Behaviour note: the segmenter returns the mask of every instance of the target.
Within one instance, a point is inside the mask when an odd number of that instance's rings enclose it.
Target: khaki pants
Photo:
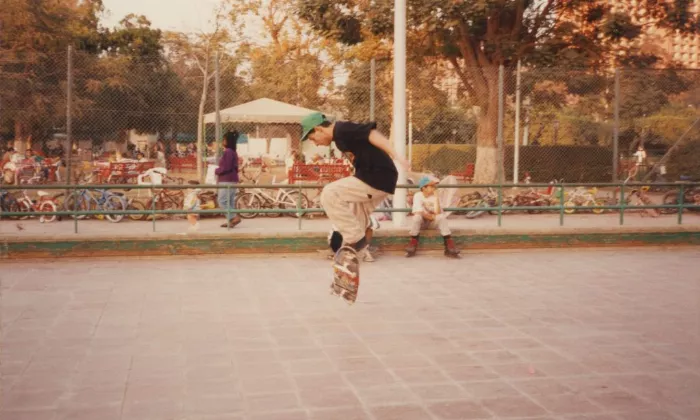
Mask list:
[[[414,214],[411,223],[411,228],[409,234],[411,236],[418,236],[422,229],[438,229],[443,237],[451,234],[448,224],[446,214],[441,214],[437,215],[434,221],[428,221],[423,219],[422,215],[418,214]]]
[[[373,188],[357,178],[351,176],[333,182],[325,186],[321,194],[321,204],[329,218],[343,237],[343,244],[353,244],[365,237],[366,228],[369,224],[369,216],[389,194]]]

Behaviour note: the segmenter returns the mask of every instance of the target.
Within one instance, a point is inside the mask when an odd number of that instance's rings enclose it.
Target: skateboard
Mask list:
[[[356,300],[359,287],[359,260],[356,252],[353,248],[346,246],[342,246],[335,254],[333,265],[333,281],[330,286],[330,293],[343,298],[348,304],[352,305]]]

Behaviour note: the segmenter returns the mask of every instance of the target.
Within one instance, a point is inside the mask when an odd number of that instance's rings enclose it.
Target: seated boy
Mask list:
[[[448,226],[446,215],[442,212],[435,186],[438,183],[428,177],[422,177],[419,182],[420,192],[416,193],[413,198],[411,229],[409,233],[411,237],[409,245],[406,249],[406,256],[411,257],[415,255],[418,246],[420,231],[423,229],[439,229],[440,232],[444,239],[445,250],[444,255],[451,258],[459,258],[460,251],[456,247],[451,237],[451,232]]]

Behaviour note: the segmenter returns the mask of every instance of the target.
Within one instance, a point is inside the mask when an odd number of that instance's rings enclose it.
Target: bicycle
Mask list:
[[[255,188],[250,192],[245,192],[237,196],[235,204],[237,209],[248,209],[252,210],[281,208],[291,210],[296,208],[300,202],[300,209],[309,209],[309,198],[302,192],[301,194],[296,190],[288,191],[283,188],[278,188],[276,194],[272,195],[260,188]],[[257,217],[259,213],[253,212],[248,213],[240,213],[241,218],[251,219]],[[270,212],[266,214],[270,217],[280,217],[282,212]],[[287,181],[276,184],[273,176],[272,185],[285,185]],[[293,214],[297,217],[301,217],[305,214],[299,211],[298,213],[288,213]],[[259,183],[256,180],[255,184]]]
[[[603,201],[596,196],[598,189],[595,187],[587,190],[583,187],[578,187],[568,193],[568,198],[564,204],[564,212],[568,214],[573,214],[578,206],[592,206],[598,207],[604,205]],[[591,211],[595,214],[602,214],[605,210],[601,208],[595,208]]]
[[[487,192],[483,195],[477,192],[474,193],[469,196],[465,196],[472,198],[465,202],[461,201],[460,202],[457,207],[479,208],[494,207],[498,207],[498,193],[490,187],[488,187]],[[501,200],[501,207],[503,207],[500,214],[505,214],[509,212],[505,208],[513,205],[514,196],[503,196]],[[466,219],[474,219],[484,214],[487,210],[469,210],[466,214]],[[498,212],[490,209],[489,214],[495,214]]]
[[[17,200],[21,212],[40,212],[44,213],[49,212],[57,212],[57,207],[53,198],[49,197],[49,193],[42,191],[37,191],[38,200],[34,200],[28,195],[26,190],[22,190],[22,196]],[[57,220],[58,216],[56,215],[41,215],[39,218],[40,223],[50,223]],[[21,218],[26,220],[29,216]]]
[[[13,194],[6,190],[0,190],[0,219],[3,217],[1,213],[10,212],[14,213],[18,212],[25,211],[25,210],[21,208],[17,199]],[[24,217],[12,216],[7,216],[8,218],[13,219],[25,219],[29,216]]]
[[[127,203],[123,193],[116,193],[103,189],[97,189],[93,192],[86,189],[79,189],[65,198],[63,205],[66,211],[71,211],[76,209],[79,211],[92,211],[96,210],[117,211],[121,210],[124,211],[127,209]],[[125,214],[114,213],[112,214],[104,214],[104,217],[112,223],[119,223],[123,218]],[[81,220],[87,217],[87,215],[78,215],[72,217]],[[100,196],[94,196],[95,192]],[[58,199],[54,196],[54,200]]]
[[[684,188],[683,201],[684,204],[695,205],[700,205],[700,187]],[[678,205],[680,201],[680,189],[667,192],[663,197],[662,204],[667,205]],[[678,208],[663,208],[658,210],[663,214],[674,214],[678,212]],[[691,208],[690,211],[696,212],[700,211],[700,209],[695,208]]]
[[[158,188],[153,196],[145,203],[137,198],[129,199],[126,208],[129,210],[149,210],[155,208],[157,210],[179,210],[183,208],[184,200],[184,193],[182,189],[174,190],[169,190],[166,188]],[[146,214],[130,214],[129,219],[137,221],[152,217]],[[165,179],[171,181],[180,185],[184,184],[184,178],[174,178],[166,176]]]

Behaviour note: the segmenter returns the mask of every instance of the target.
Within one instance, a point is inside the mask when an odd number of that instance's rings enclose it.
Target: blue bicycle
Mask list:
[[[122,193],[117,193],[102,189],[89,190],[85,189],[81,189],[69,195],[64,202],[64,209],[67,211],[75,210],[82,211],[95,211],[99,210],[110,211],[125,211],[127,208],[127,203]],[[116,213],[103,215],[106,219],[113,223],[118,223],[124,218],[124,214]],[[78,219],[85,219],[87,215],[72,216]]]

